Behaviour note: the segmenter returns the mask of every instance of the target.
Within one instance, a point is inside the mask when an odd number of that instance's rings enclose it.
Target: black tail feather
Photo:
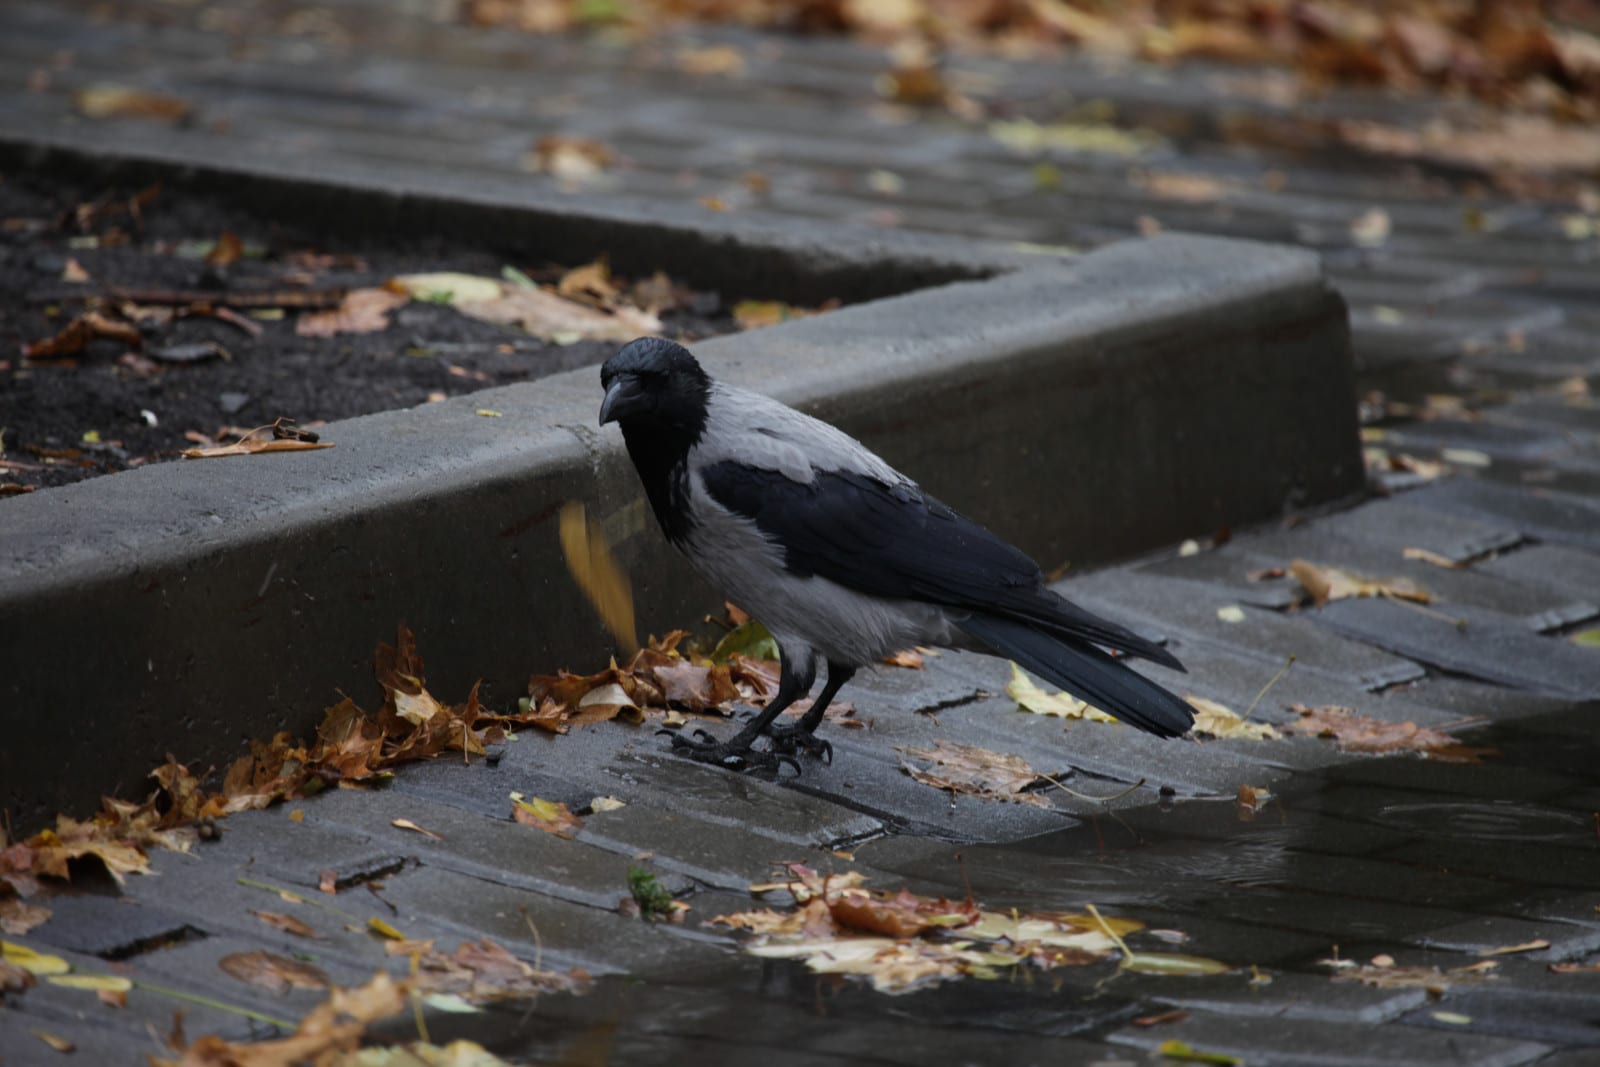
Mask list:
[[[969,635],[1033,673],[1129,724],[1163,738],[1185,734],[1193,724],[1193,712],[1188,703],[1086,642],[1057,637],[1026,622],[976,612],[960,624]]]

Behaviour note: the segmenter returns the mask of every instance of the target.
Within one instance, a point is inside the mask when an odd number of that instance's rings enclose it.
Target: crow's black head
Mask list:
[[[691,354],[682,346],[660,338],[645,337],[626,344],[601,367],[601,382],[606,391],[600,410],[600,425],[616,421],[626,430],[673,431],[697,438],[705,422],[710,379]]]

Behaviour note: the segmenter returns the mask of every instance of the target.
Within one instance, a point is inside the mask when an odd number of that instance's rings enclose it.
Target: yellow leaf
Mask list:
[[[1219,620],[1232,624],[1243,623],[1247,617],[1241,606],[1236,605],[1228,605],[1218,609],[1216,613]]]
[[[1187,695],[1185,699],[1195,710],[1195,720],[1190,733],[1203,733],[1215,737],[1254,740],[1275,739],[1281,735],[1271,724],[1248,722],[1222,704],[1202,697]]]
[[[502,294],[503,288],[500,279],[455,272],[431,272],[396,276],[390,280],[387,287],[392,291],[404,293],[413,299],[427,302],[453,304],[497,300]]]
[[[98,992],[125,993],[133,989],[133,982],[125,977],[110,975],[72,975],[52,975],[46,978],[51,984],[74,989]]]
[[[32,974],[44,976],[66,974],[71,968],[69,963],[61,957],[39,953],[25,946],[10,942],[0,941],[0,961],[19,967]]]
[[[1157,1050],[1164,1057],[1192,1062],[1220,1065],[1220,1067],[1237,1067],[1245,1062],[1241,1058],[1225,1054],[1199,1050],[1180,1040],[1171,1039],[1162,1043]]]
[[[1011,666],[1012,677],[1006,688],[1006,693],[1016,701],[1021,710],[1043,715],[1110,723],[1118,722],[1115,718],[1066,693],[1050,694],[1035,683],[1013,662]]]
[[[392,925],[377,917],[371,917],[368,921],[369,928],[383,937],[393,941],[406,941],[405,935]]]
[[[560,540],[568,568],[578,586],[614,637],[630,655],[638,650],[631,589],[627,576],[612,554],[599,525],[587,519],[585,507],[581,502],[572,501],[562,506],[559,521]]]

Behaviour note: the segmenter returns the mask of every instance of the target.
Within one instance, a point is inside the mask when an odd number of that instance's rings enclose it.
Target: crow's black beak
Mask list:
[[[624,374],[614,379],[608,388],[601,406],[599,416],[599,424],[603,425],[626,417],[642,409],[647,401],[647,397],[636,377]]]

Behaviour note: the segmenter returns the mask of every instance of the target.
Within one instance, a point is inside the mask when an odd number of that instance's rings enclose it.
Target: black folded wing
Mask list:
[[[888,485],[868,475],[843,471],[817,472],[811,484],[798,482],[781,473],[728,460],[705,467],[700,474],[709,493],[721,506],[749,519],[782,550],[787,570],[802,577],[816,575],[871,596],[920,601],[1020,620],[1063,638],[1086,641],[1182,670],[1181,664],[1160,646],[1072,604],[1047,589],[1039,566],[1020,550],[910,484]]]

